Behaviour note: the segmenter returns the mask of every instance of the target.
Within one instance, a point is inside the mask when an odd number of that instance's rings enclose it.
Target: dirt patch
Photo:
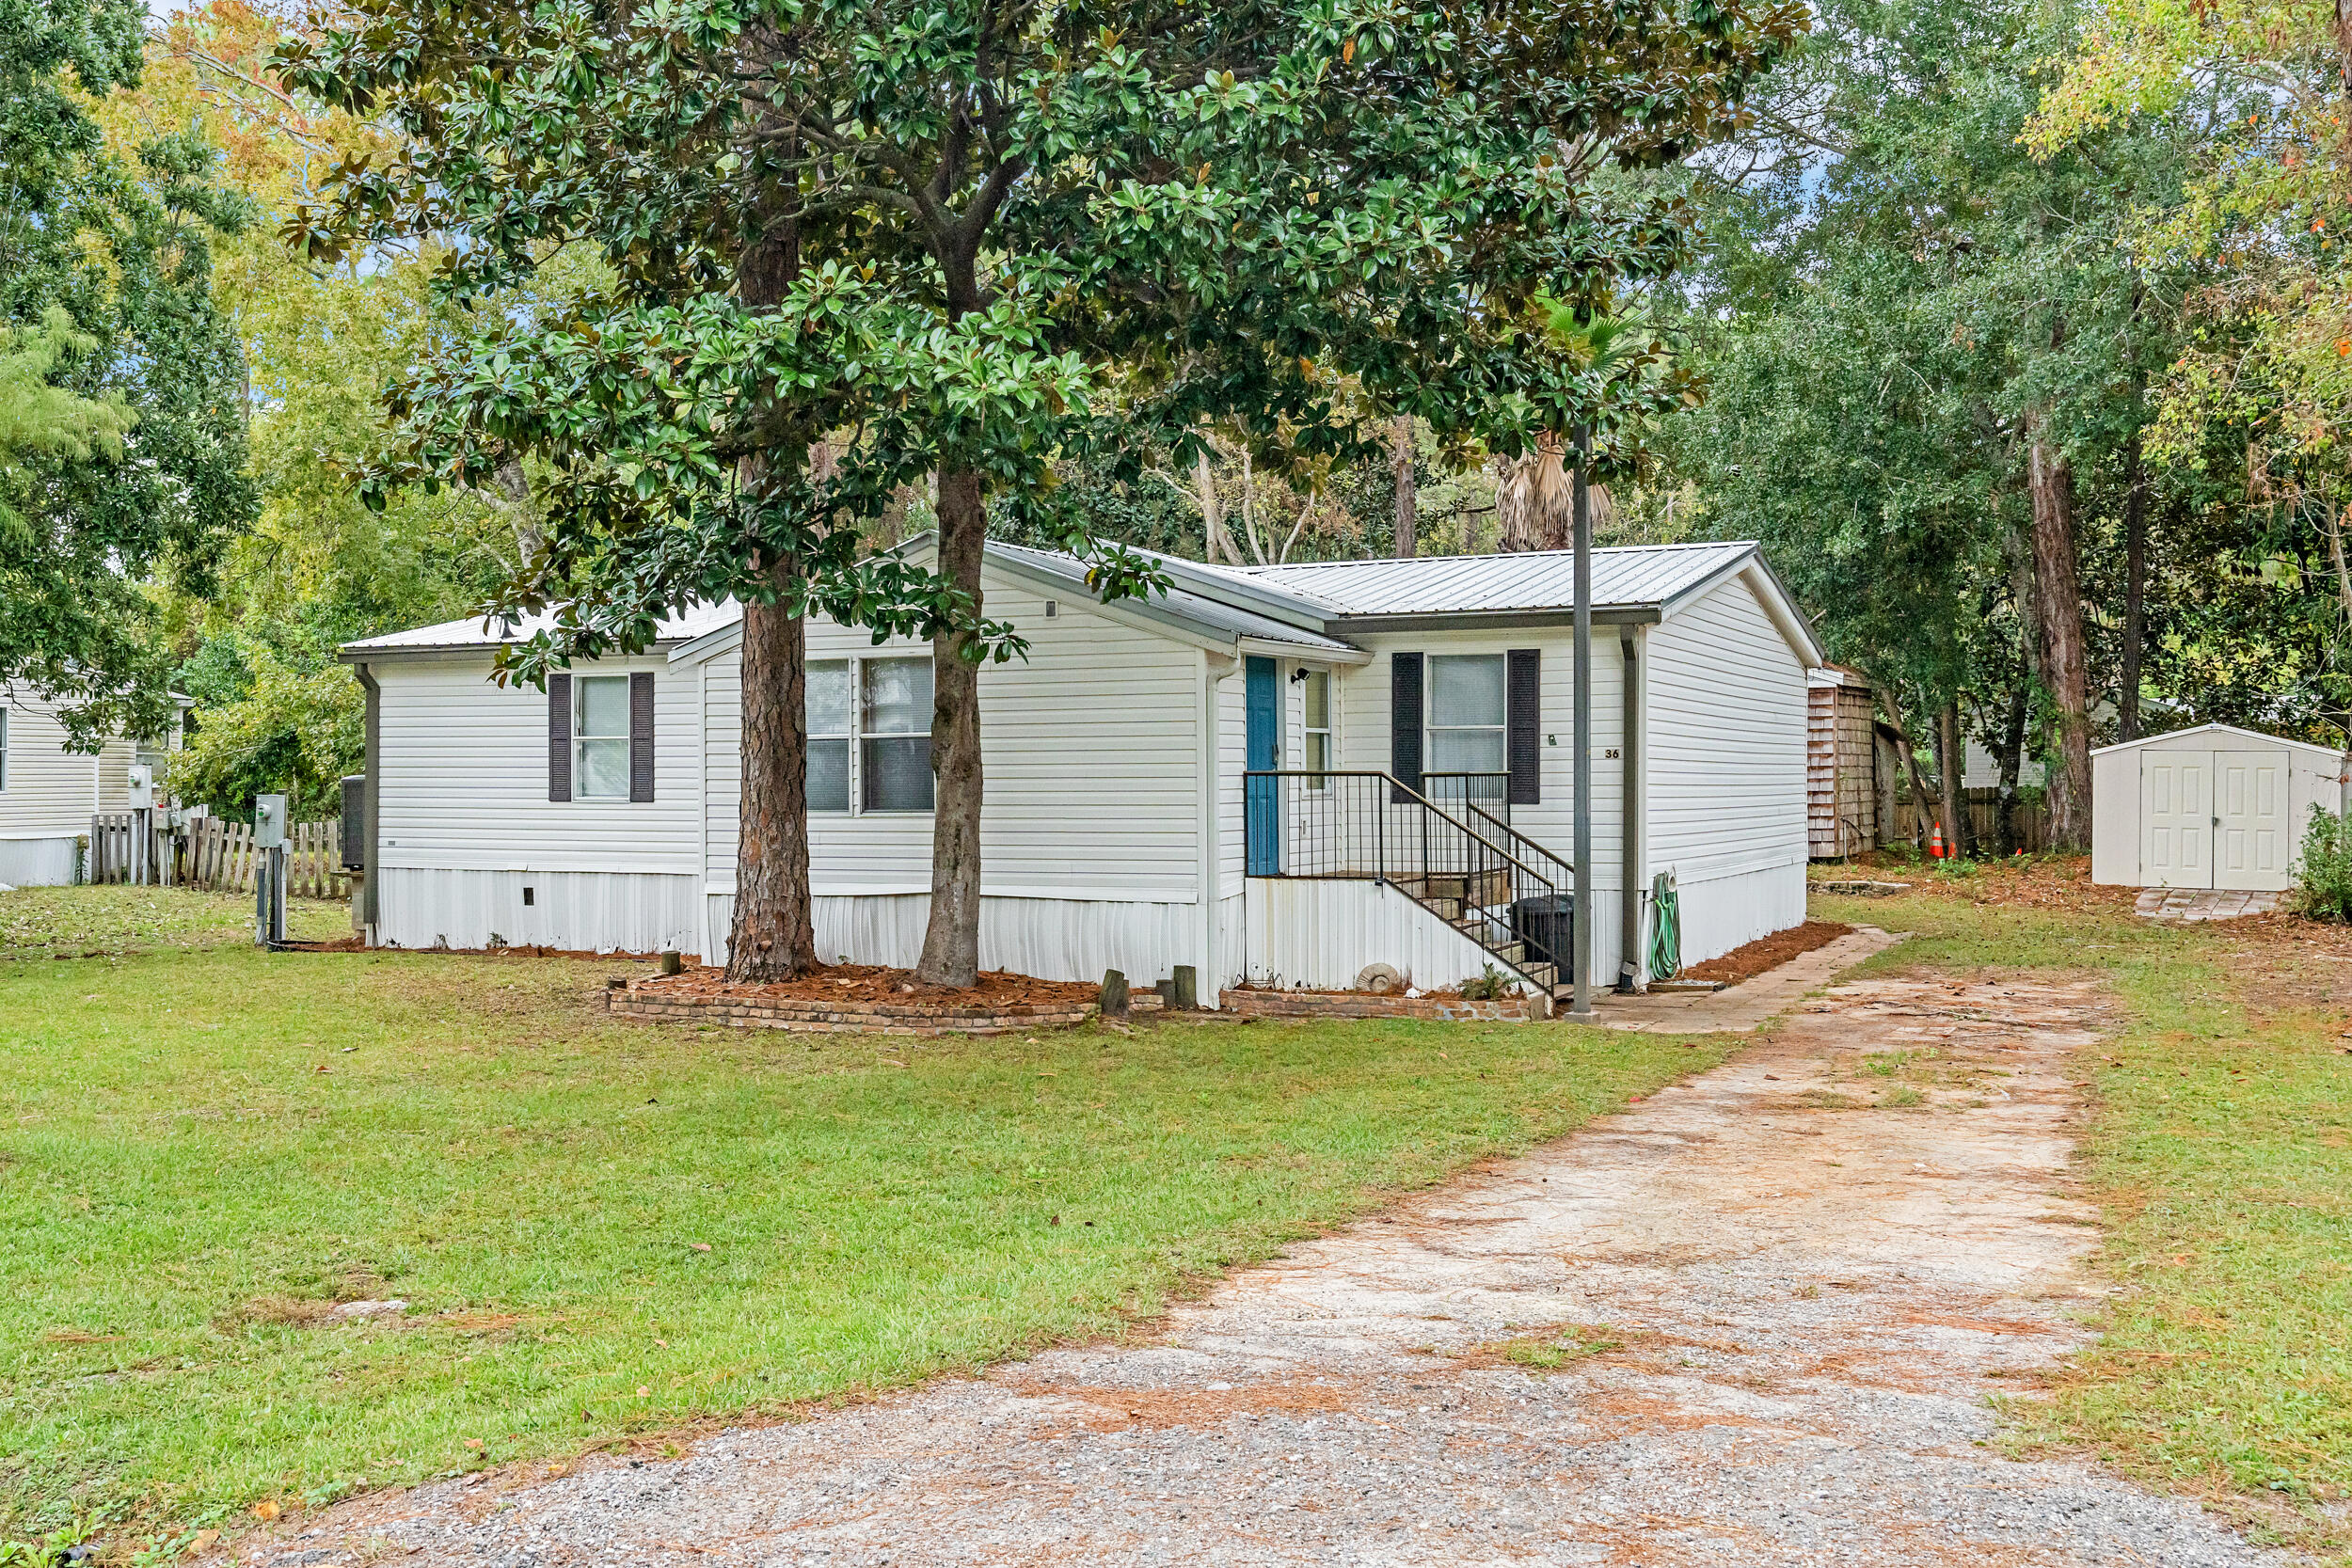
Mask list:
[[[1854,927],[1843,923],[1809,920],[1804,924],[1762,938],[1682,972],[1677,978],[1737,984],[1772,970],[1793,958],[1817,950],[1852,932]]]
[[[998,1012],[1027,1005],[1057,1011],[1094,1003],[1101,994],[1098,983],[1046,981],[1007,972],[981,972],[975,986],[968,988],[935,987],[919,982],[912,971],[873,966],[819,964],[797,981],[728,985],[723,969],[702,966],[687,968],[679,975],[640,982],[638,992],[665,999],[711,1002],[733,1001],[751,1003],[792,1001],[868,1005],[906,1003],[931,1006],[967,1006]]]

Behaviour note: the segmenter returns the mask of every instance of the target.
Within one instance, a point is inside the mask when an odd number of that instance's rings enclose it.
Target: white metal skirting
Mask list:
[[[1397,970],[1406,985],[1425,990],[1448,988],[1481,975],[1493,959],[1461,932],[1388,884],[1368,879],[1252,878],[1248,881],[1246,922],[1248,979],[1263,987],[1352,990],[1361,970],[1380,962]]]
[[[1678,878],[1682,960],[1686,966],[1704,962],[1762,937],[1803,924],[1806,917],[1805,865],[1801,862],[1784,866],[1774,866],[1697,879]]]
[[[690,875],[614,872],[487,871],[387,867],[378,871],[378,944],[390,947],[478,949],[497,945],[543,945],[572,951],[652,953],[672,945],[691,955],[699,943],[695,915],[699,879]]]
[[[11,886],[70,885],[75,879],[79,856],[77,838],[69,837],[0,839],[0,883]]]
[[[1196,904],[984,896],[981,902],[979,966],[1049,980],[1098,981],[1107,970],[1118,969],[1136,987],[1147,987],[1172,975],[1174,965],[1196,963],[1200,945],[1200,912]],[[811,901],[819,960],[910,968],[918,960],[929,915],[929,894],[819,895]],[[723,962],[732,912],[732,894],[707,895],[712,962]]]

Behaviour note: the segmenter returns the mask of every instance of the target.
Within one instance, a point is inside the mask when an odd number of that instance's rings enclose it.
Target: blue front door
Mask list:
[[[1253,772],[1278,768],[1279,693],[1276,662],[1269,657],[1250,657],[1246,659],[1246,768]],[[1255,877],[1280,874],[1279,817],[1279,780],[1269,776],[1245,779],[1247,829],[1246,839],[1247,873]]]

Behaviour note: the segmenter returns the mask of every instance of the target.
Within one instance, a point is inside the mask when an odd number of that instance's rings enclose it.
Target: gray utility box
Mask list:
[[[1571,893],[1519,898],[1509,907],[1512,934],[1525,946],[1530,960],[1549,962],[1556,967],[1561,983],[1574,980],[1572,970],[1575,945],[1575,898]]]

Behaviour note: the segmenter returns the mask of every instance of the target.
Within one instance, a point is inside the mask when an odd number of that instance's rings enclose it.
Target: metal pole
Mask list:
[[[1575,433],[1576,451],[1572,490],[1574,564],[1573,726],[1573,840],[1574,889],[1572,1018],[1589,1020],[1593,1011],[1591,970],[1593,911],[1592,898],[1592,601],[1590,511],[1587,469],[1590,456],[1590,427],[1579,426]]]

